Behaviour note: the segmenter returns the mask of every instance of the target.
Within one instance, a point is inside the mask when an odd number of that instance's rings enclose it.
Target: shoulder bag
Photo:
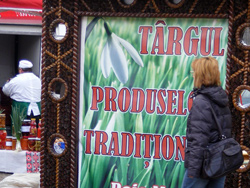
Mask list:
[[[218,141],[214,143],[210,143],[204,151],[204,157],[202,169],[202,177],[205,178],[218,178],[226,175],[238,169],[242,164],[244,160],[241,147],[239,143],[233,138],[227,138],[224,134],[223,136],[222,130],[219,124],[215,113],[211,105],[211,109],[219,132],[219,141]]]

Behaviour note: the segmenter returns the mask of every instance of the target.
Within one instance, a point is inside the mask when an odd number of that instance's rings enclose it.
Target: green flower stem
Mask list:
[[[109,24],[105,21],[104,23],[104,27],[106,31],[108,36],[110,36],[112,33],[112,31]]]

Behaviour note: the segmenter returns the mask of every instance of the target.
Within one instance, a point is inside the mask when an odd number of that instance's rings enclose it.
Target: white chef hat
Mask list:
[[[32,68],[33,66],[33,65],[30,61],[26,60],[20,60],[19,63],[19,68]]]

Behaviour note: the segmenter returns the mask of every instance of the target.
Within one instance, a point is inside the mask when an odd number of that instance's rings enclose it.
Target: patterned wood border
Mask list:
[[[233,94],[239,86],[250,86],[249,65],[249,48],[242,46],[241,39],[244,28],[248,27],[250,23],[250,0],[213,0],[209,1],[199,0],[183,0],[178,4],[174,4],[172,0],[136,0],[130,5],[123,4],[123,0],[74,0],[70,1],[66,0],[43,0],[43,7],[42,36],[42,125],[41,170],[41,187],[77,187],[78,155],[77,151],[78,131],[78,97],[79,93],[78,89],[79,77],[79,21],[82,16],[99,16],[132,17],[168,17],[189,18],[228,18],[229,22],[228,42],[227,73],[226,89],[231,100],[230,105],[233,116],[233,136],[240,142],[243,147],[249,148],[250,133],[249,111],[239,109],[233,100]],[[226,187],[250,187],[250,171],[242,172],[235,172],[228,176],[226,182]],[[49,141],[52,135],[59,135],[64,138],[67,144],[67,150],[62,155],[56,156],[48,148],[51,146]],[[52,84],[56,79],[66,84],[67,94],[61,100],[55,100],[50,94]],[[65,23],[67,27],[67,31],[65,36],[61,41],[54,40],[52,32],[56,23]]]

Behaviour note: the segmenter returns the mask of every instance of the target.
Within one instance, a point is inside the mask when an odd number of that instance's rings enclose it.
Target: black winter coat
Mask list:
[[[187,146],[185,152],[185,166],[188,170],[188,176],[192,176],[198,178],[200,178],[203,159],[203,153],[208,144],[217,141],[219,137],[219,135],[215,121],[212,114],[211,107],[211,103],[217,117],[219,123],[222,127],[222,130],[225,136],[231,137],[231,114],[230,110],[228,106],[228,97],[225,91],[220,87],[215,86],[213,87],[202,87],[194,92],[194,97],[193,104],[188,117],[187,124],[186,136],[187,142]]]

